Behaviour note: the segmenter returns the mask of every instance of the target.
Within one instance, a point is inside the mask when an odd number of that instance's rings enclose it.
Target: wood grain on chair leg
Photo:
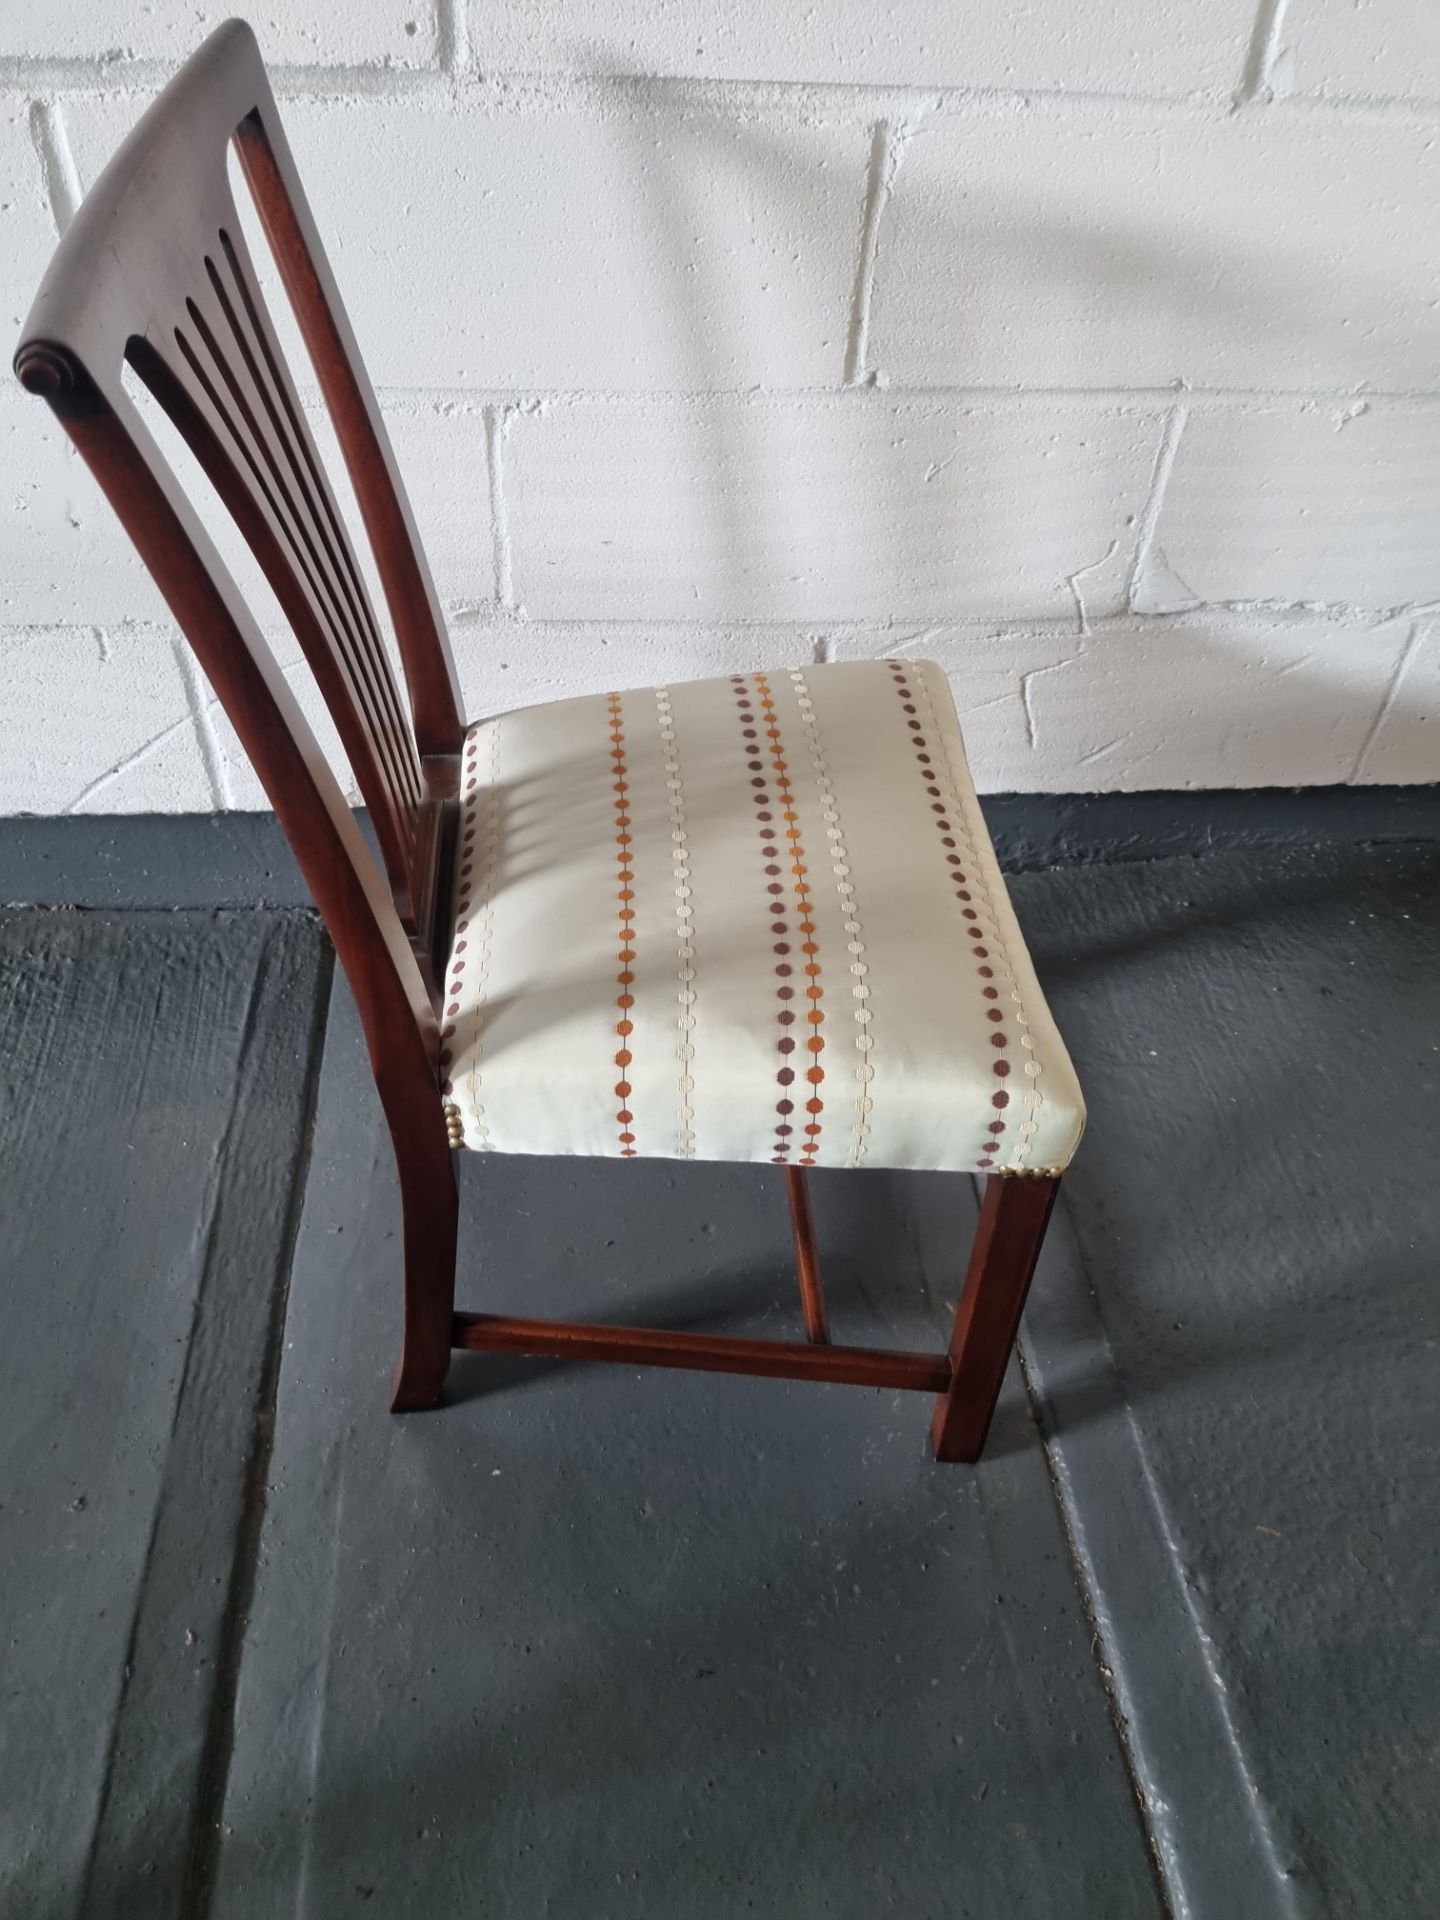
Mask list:
[[[805,1170],[789,1165],[783,1169],[786,1191],[791,1215],[796,1264],[807,1336],[813,1343],[826,1344],[830,1341]]]
[[[429,1409],[438,1403],[451,1360],[458,1219],[458,1196],[452,1160],[447,1146],[437,1152],[429,1139],[419,1144],[410,1141],[398,1155],[401,1186],[404,1240],[404,1333],[402,1349],[392,1380],[391,1412],[402,1413]]]
[[[937,1401],[930,1431],[937,1460],[974,1462],[981,1454],[1060,1181],[1058,1176],[992,1175],[987,1179],[981,1211],[949,1348],[952,1376],[950,1387]]]

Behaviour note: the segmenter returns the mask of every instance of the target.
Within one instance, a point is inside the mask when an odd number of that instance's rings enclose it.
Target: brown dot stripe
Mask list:
[[[607,695],[612,764],[618,889],[617,932],[617,1007],[619,1014],[614,1030],[620,1043],[614,1057],[618,1075],[613,1091],[617,1102],[616,1119],[621,1156],[636,1157],[634,1114],[629,1103],[633,1092],[629,1072],[632,1062],[635,945],[634,879],[629,791],[622,706],[619,694]]]
[[[943,746],[925,735],[916,689],[901,663],[889,660],[888,667],[947,867],[952,893],[959,906],[979,985],[980,996],[987,1004],[986,1017],[991,1026],[990,1043],[996,1054],[992,1064],[992,1076],[996,1084],[989,1099],[993,1117],[987,1124],[976,1165],[980,1170],[990,1171],[996,1164],[1005,1130],[1003,1114],[1011,1102],[1004,1083],[1011,1073],[1011,1037],[1005,1030],[1005,1014],[996,1003],[999,999],[990,954],[973,900],[972,887],[958,848],[958,823],[952,820],[942,790],[940,769]]]

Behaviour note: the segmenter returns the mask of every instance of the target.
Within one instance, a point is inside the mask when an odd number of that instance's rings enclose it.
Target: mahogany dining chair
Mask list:
[[[773,671],[563,701],[466,723],[444,622],[390,444],[299,180],[254,36],[237,20],[212,34],[150,107],[83,200],[43,279],[14,361],[21,382],[47,402],[103,489],[198,657],[287,834],[354,991],[397,1163],[403,1213],[404,1333],[390,1404],[405,1412],[438,1402],[453,1349],[574,1357],[919,1390],[936,1396],[931,1441],[940,1460],[979,1457],[1057,1188],[1084,1126],[1080,1088],[1036,981],[977,802],[947,681],[939,667],[906,659]],[[455,1311],[457,1199],[453,1149],[478,1151],[758,1162],[784,1169],[806,1337],[779,1341]],[[940,1169],[985,1177],[980,1218],[947,1351],[886,1351],[831,1341],[805,1183],[813,1166]],[[127,366],[183,437],[264,573],[324,698],[374,827],[373,857],[249,607],[121,379]],[[226,164],[232,143],[336,436],[384,593],[409,699],[401,698],[376,615],[247,251]]]

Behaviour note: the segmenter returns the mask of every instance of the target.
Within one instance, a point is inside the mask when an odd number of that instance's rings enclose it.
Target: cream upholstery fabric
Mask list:
[[[452,1141],[479,1150],[967,1170],[1063,1168],[1078,1144],[1085,1112],[1074,1072],[1041,996],[975,798],[947,680],[935,664],[880,661],[759,674],[566,701],[507,714],[472,727],[464,750],[457,924],[443,1026],[444,1094]]]

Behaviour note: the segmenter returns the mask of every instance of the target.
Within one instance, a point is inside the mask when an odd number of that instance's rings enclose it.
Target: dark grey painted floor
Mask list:
[[[1440,1869],[1436,1304],[1440,849],[1420,844],[1219,855],[1025,874],[1015,897],[1093,1108],[987,1459],[977,1471],[929,1464],[920,1401],[879,1392],[459,1358],[447,1410],[398,1423],[383,1413],[395,1333],[396,1209],[388,1155],[352,1009],[311,921],[295,912],[14,914],[0,931],[0,1195],[4,1648],[0,1690],[0,1911],[11,1917],[337,1915],[790,1916],[1411,1916],[1431,1910]],[[467,1160],[463,1161],[465,1303],[765,1329],[794,1325],[782,1197],[765,1171]],[[975,1203],[962,1182],[872,1174],[815,1181],[833,1317],[857,1341],[932,1339],[952,1301]]]
[[[245,1521],[257,1415],[273,1360],[302,1182],[320,1011],[331,968],[308,915],[28,913],[0,919],[0,1242],[5,1254],[0,1300],[0,1534],[4,1627],[0,1699],[0,1913],[32,1916],[186,1913],[188,1858],[227,1745],[226,1673],[235,1656],[253,1546]]]
[[[1160,1838],[1201,1912],[1246,1911],[1215,1892],[1272,1868],[1275,1912],[1412,1915],[1440,1910],[1440,1300],[1440,848],[1416,846],[1253,861],[1233,856],[1022,878],[1016,893],[1059,1019],[1084,1068],[1092,1127],[1068,1188],[1070,1218],[1099,1314],[1077,1328],[1078,1304],[1041,1293],[1029,1325],[1032,1365],[1048,1401],[1058,1465],[1072,1481],[1077,1533],[1112,1619],[1111,1646]],[[1236,1817],[1219,1848],[1211,1822],[1228,1808]]]

